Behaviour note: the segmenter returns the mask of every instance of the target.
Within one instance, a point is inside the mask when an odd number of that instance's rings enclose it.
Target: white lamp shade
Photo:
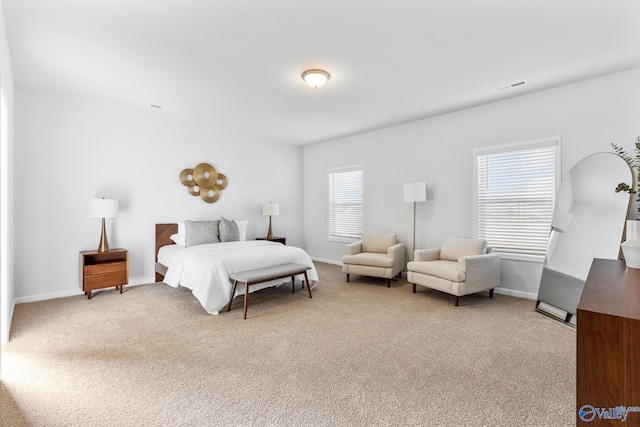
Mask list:
[[[404,183],[404,202],[422,202],[426,201],[426,183]]]
[[[114,199],[107,199],[101,198],[99,199],[92,199],[89,201],[88,214],[89,217],[102,218],[114,218],[118,216],[118,200]]]
[[[277,203],[270,202],[268,203],[263,204],[262,211],[262,215],[277,216],[279,215],[279,204]]]

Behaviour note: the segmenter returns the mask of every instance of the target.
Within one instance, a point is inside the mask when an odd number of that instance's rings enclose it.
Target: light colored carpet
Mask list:
[[[320,281],[309,300],[307,291],[292,293],[289,285],[261,291],[251,295],[247,321],[242,319],[242,298],[236,298],[232,312],[208,316],[188,290],[155,284],[127,288],[122,296],[111,289],[97,293],[90,301],[83,296],[16,305],[11,340],[3,349],[0,424],[4,426],[154,426],[158,425],[321,426],[562,426],[575,424],[575,331],[534,311],[534,302],[496,294],[493,300],[484,293],[462,298],[460,307],[454,307],[449,295],[422,288],[416,295],[403,279],[387,288],[384,280],[356,276],[347,284],[339,266],[317,263]]]

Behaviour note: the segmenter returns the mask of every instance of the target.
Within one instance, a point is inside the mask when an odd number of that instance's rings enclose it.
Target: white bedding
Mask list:
[[[159,253],[158,261],[169,267],[163,281],[173,287],[183,286],[190,289],[206,311],[211,314],[216,314],[228,304],[233,286],[228,276],[232,273],[288,263],[299,263],[312,267],[306,272],[311,283],[318,281],[318,274],[312,261],[306,252],[299,248],[268,241],[244,241],[209,244],[194,246],[186,248],[175,245],[164,246]],[[267,287],[278,285],[290,280],[285,278],[250,286],[250,292]],[[241,284],[237,284],[236,295],[244,294],[246,288]],[[301,275],[296,278],[303,279],[305,275]]]
[[[166,245],[159,248],[157,261],[161,264],[165,266],[169,266],[174,255],[184,248],[184,246],[180,246],[176,244]]]

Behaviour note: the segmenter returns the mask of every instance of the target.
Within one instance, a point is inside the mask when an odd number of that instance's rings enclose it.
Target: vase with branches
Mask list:
[[[628,219],[626,226],[626,241],[621,244],[622,249],[626,265],[631,268],[640,269],[640,221],[636,220],[640,217],[640,137],[638,137],[635,144],[634,156],[630,155],[627,151],[613,143],[611,145],[615,153],[623,159],[624,159],[631,169],[637,176],[630,185],[626,183],[619,183],[615,189],[616,193],[623,191],[635,196],[637,204],[637,213],[634,219]]]
[[[634,150],[635,154],[633,157],[624,149],[613,143],[611,145],[615,153],[625,160],[630,167],[637,175],[636,181],[630,184],[625,183],[619,183],[615,189],[616,193],[623,191],[635,196],[639,206],[637,208],[638,212],[637,216],[640,217],[640,135],[636,141]]]

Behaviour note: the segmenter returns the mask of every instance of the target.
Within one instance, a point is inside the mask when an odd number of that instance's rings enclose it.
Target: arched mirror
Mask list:
[[[575,313],[593,258],[618,259],[631,197],[627,192],[614,193],[616,186],[622,182],[633,182],[633,172],[624,159],[613,153],[596,153],[581,160],[563,177],[557,195],[548,249],[542,274],[536,306],[536,310],[548,314],[554,315],[553,310],[545,310],[545,304],[566,313],[564,321],[569,322]]]

